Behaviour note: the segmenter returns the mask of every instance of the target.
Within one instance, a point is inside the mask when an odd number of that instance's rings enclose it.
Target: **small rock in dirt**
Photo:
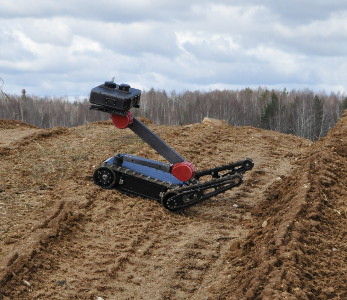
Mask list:
[[[234,241],[230,246],[230,250],[233,251],[240,249],[240,241]]]
[[[262,228],[264,228],[268,225],[268,221],[266,220],[262,223],[261,227],[262,225]]]
[[[3,240],[3,241],[5,245],[7,245],[15,243],[17,240],[16,238],[12,237],[8,237]]]
[[[28,287],[32,287],[31,286],[30,282],[29,282],[25,280],[23,280],[23,284]]]
[[[238,208],[238,204],[233,204],[233,207]]]
[[[58,280],[57,283],[58,285],[62,286],[66,284],[67,283],[66,280]]]
[[[95,299],[96,300],[104,300],[104,298],[100,297],[97,296]]]

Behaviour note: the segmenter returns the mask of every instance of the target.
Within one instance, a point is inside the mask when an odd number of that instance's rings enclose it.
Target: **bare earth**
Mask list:
[[[128,153],[158,160],[164,160],[128,129],[118,130],[109,122],[99,122],[75,128],[41,129],[19,122],[0,119],[0,299],[233,299],[347,299],[347,112],[328,136],[314,143],[297,137],[250,127],[231,127],[222,121],[208,120],[202,123],[184,126],[148,126],[200,170],[249,157],[254,160],[256,167],[245,176],[245,182],[240,187],[190,208],[179,214],[171,214],[154,201],[126,196],[116,191],[102,190],[93,184],[92,175],[95,168],[105,159],[117,153]]]

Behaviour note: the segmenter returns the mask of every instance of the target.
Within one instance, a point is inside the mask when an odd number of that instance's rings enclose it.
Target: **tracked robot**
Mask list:
[[[166,159],[169,163],[164,163],[128,154],[117,154],[104,161],[95,171],[93,177],[94,183],[104,189],[115,189],[130,195],[139,196],[156,200],[171,212],[177,212],[238,186],[243,182],[243,174],[253,168],[254,162],[249,158],[214,168],[197,171],[193,164],[185,159],[133,115],[130,109],[140,107],[141,90],[130,87],[128,84],[117,84],[111,80],[92,89],[90,95],[90,109],[97,110],[110,114],[114,125],[120,129],[128,128]]]

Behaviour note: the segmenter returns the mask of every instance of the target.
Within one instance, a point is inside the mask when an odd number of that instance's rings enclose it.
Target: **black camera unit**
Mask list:
[[[112,81],[106,81],[105,83],[100,85],[96,87],[91,90],[90,99],[90,109],[97,110],[113,114],[125,116],[132,107],[139,108],[140,106],[140,102],[141,90],[135,89],[130,87],[130,85],[124,83],[119,85]]]

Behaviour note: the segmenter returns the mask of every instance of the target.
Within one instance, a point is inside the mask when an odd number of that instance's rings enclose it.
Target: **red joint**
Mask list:
[[[185,161],[179,163],[173,164],[171,171],[172,174],[178,179],[183,182],[190,180],[191,178],[195,176],[196,171],[195,167],[192,163]]]
[[[129,110],[125,116],[113,114],[111,116],[114,126],[120,129],[124,129],[128,127],[129,125],[133,123],[133,115]]]

